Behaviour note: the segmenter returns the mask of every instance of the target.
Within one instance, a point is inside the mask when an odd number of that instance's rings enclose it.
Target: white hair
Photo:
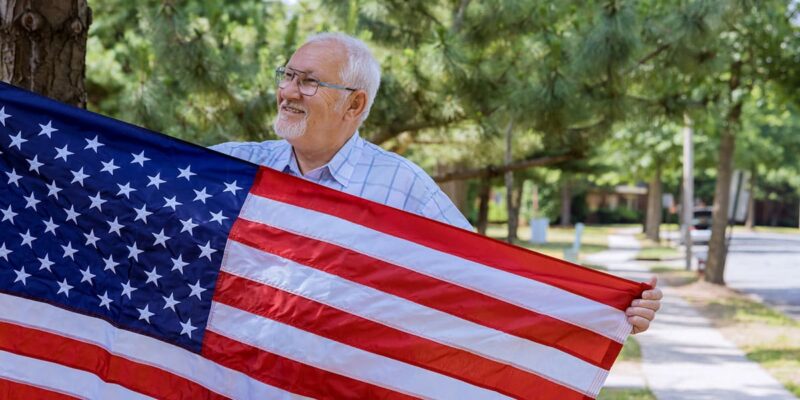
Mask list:
[[[313,35],[307,39],[304,45],[313,43],[324,42],[335,42],[341,44],[345,49],[347,53],[347,63],[343,67],[340,73],[340,78],[345,85],[363,90],[367,93],[367,101],[365,109],[361,116],[361,122],[365,121],[372,106],[380,85],[381,72],[379,63],[375,58],[370,50],[364,42],[351,36],[341,33],[330,33],[326,32]]]

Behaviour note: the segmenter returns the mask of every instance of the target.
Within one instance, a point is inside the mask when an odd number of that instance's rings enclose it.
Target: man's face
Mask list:
[[[342,132],[342,107],[337,107],[340,99],[349,93],[320,86],[314,96],[301,95],[298,85],[300,80],[296,79],[283,88],[278,89],[277,97],[278,113],[273,124],[277,135],[294,143],[327,147],[330,143],[339,141],[341,135],[353,132]],[[306,74],[309,78],[313,78],[324,82],[341,84],[339,76],[345,61],[340,44],[333,42],[319,42],[305,45],[297,50],[286,65],[289,69]]]

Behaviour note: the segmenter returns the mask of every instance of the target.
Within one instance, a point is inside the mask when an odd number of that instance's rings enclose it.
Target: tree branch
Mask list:
[[[536,157],[514,162],[507,165],[499,166],[490,165],[485,167],[473,169],[460,170],[437,175],[432,177],[434,181],[441,183],[456,180],[461,180],[473,178],[490,178],[501,175],[508,171],[515,171],[534,167],[550,165],[579,158],[577,155],[569,155],[548,156]]]

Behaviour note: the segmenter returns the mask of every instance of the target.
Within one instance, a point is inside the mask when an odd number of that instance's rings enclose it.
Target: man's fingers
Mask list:
[[[637,299],[632,302],[631,307],[640,307],[649,309],[657,312],[660,308],[661,302],[657,300],[649,300]]]
[[[635,334],[640,333],[648,329],[650,324],[650,320],[643,318],[639,316],[632,316],[627,318],[632,327],[632,333]]]
[[[649,308],[637,307],[631,307],[626,310],[626,315],[630,317],[638,316],[646,319],[650,321],[654,319],[655,315],[655,310]]]
[[[642,297],[640,298],[647,300],[659,300],[663,298],[663,293],[660,289],[656,288],[655,289],[643,291],[642,293]]]

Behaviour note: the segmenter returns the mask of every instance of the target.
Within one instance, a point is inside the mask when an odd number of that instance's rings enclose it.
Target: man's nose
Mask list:
[[[288,99],[298,99],[302,97],[299,86],[299,78],[296,77],[290,81],[285,83],[282,88],[279,86],[280,97]]]

